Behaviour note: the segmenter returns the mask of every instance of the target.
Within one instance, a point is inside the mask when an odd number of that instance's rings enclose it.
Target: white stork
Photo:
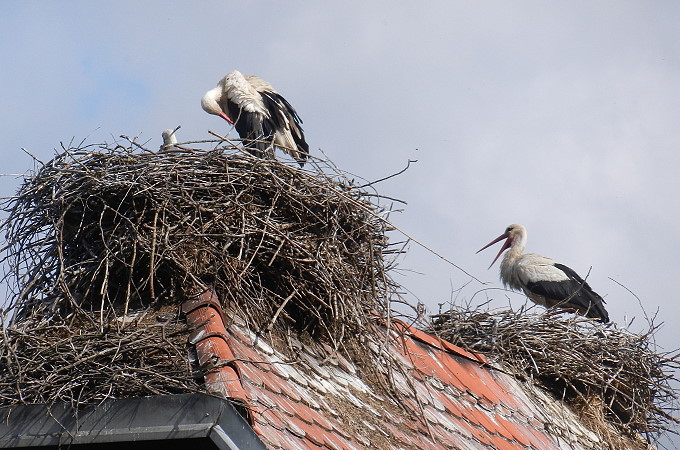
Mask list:
[[[524,226],[516,224],[509,225],[503,234],[482,248],[477,253],[504,239],[505,241],[499,252],[489,267],[490,268],[505,250],[508,250],[501,263],[500,277],[504,285],[518,291],[522,291],[533,301],[548,308],[557,307],[572,310],[584,316],[597,319],[601,322],[605,323],[609,322],[608,314],[603,305],[604,301],[574,270],[547,257],[536,254],[523,254],[527,239],[527,232]]]
[[[174,129],[168,129],[163,131],[162,134],[163,143],[160,148],[161,151],[164,151],[172,149],[176,149],[175,144],[178,144],[176,133],[181,127],[180,125]]]
[[[210,114],[216,115],[234,125],[250,153],[262,157],[273,157],[274,147],[278,147],[295,158],[302,168],[307,158],[309,150],[301,125],[302,121],[294,109],[286,99],[276,92],[270,84],[258,77],[242,74],[238,71],[232,71],[219,81],[218,86],[210,90],[202,97],[202,108]]]

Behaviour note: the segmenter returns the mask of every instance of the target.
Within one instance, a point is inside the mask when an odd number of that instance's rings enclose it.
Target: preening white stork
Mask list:
[[[503,234],[482,248],[477,253],[504,239],[505,241],[499,252],[489,267],[490,268],[505,250],[508,250],[501,263],[500,277],[504,285],[518,291],[523,291],[529,299],[548,308],[557,307],[572,310],[584,316],[597,319],[604,323],[609,322],[608,314],[603,305],[604,301],[601,296],[594,292],[585,280],[580,277],[574,270],[547,257],[536,254],[523,254],[527,239],[527,232],[524,226],[516,224],[509,225]]]
[[[219,81],[218,86],[210,90],[202,97],[202,108],[210,114],[216,115],[234,125],[249,152],[260,157],[273,157],[274,147],[278,147],[295,158],[302,167],[308,157],[309,149],[301,126],[302,121],[294,109],[286,99],[276,92],[270,84],[258,77],[242,74],[238,71],[232,71]]]

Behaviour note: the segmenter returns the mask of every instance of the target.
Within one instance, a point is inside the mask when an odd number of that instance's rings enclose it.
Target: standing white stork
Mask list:
[[[201,101],[203,109],[210,114],[216,115],[234,125],[250,153],[262,157],[266,156],[273,158],[274,147],[278,147],[295,158],[302,168],[308,156],[309,149],[301,126],[302,121],[295,110],[286,99],[276,92],[270,84],[258,77],[242,74],[236,70],[231,72],[221,79],[216,87],[206,92]]]
[[[604,301],[601,296],[594,292],[585,280],[580,277],[574,270],[547,257],[536,254],[523,254],[527,239],[527,232],[524,226],[517,224],[513,224],[508,226],[503,234],[482,248],[477,253],[504,239],[505,241],[499,252],[489,267],[490,268],[505,250],[508,250],[501,263],[500,277],[504,285],[518,291],[522,291],[533,301],[548,308],[553,307],[559,307],[574,311],[584,316],[597,319],[601,322],[605,323],[609,322],[608,314],[603,305]]]

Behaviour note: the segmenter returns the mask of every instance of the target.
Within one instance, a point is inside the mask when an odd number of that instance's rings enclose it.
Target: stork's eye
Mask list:
[[[510,227],[506,228],[505,232],[508,233],[513,230],[513,227]]]

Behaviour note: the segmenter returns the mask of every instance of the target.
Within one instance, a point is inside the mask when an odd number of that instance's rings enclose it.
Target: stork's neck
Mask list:
[[[501,267],[508,267],[512,265],[518,258],[522,256],[524,246],[516,246],[513,244],[507,251],[504,256],[501,262]]]
[[[522,288],[517,272],[515,269],[515,264],[522,255],[526,244],[526,235],[521,233],[511,236],[512,241],[510,247],[505,254],[501,263],[501,267],[500,274],[503,284],[517,290],[521,290]]]
[[[201,100],[201,104],[204,111],[210,114],[217,115],[223,112],[219,104],[219,100],[221,95],[221,89],[219,86],[210,90],[205,93]]]
[[[505,255],[504,259],[510,258],[515,259],[522,255],[526,246],[526,235],[523,233],[518,233],[511,237],[512,241],[510,247]]]

